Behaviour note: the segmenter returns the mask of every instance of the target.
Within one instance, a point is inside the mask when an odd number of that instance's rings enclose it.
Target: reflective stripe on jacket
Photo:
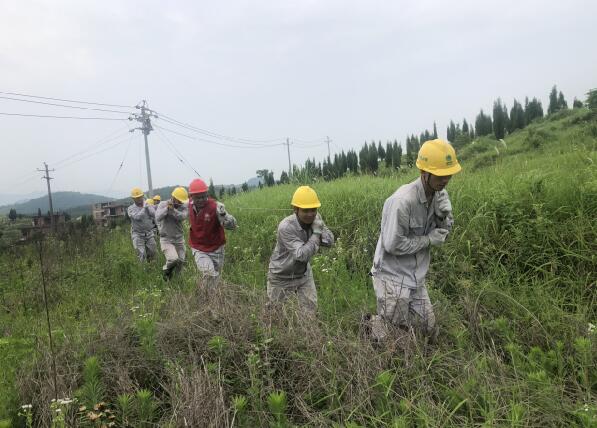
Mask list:
[[[155,216],[155,207],[147,205],[139,207],[135,203],[128,207],[127,213],[131,221],[131,233],[139,233],[143,234],[150,231],[154,228],[154,223],[153,219]]]
[[[427,236],[432,230],[439,226],[439,220],[435,213],[435,205],[439,191],[435,195],[430,205],[428,203],[420,176],[414,181],[401,187],[385,201],[382,213],[381,226],[381,232],[378,240],[371,272],[374,277],[386,277],[395,283],[405,285],[413,288],[424,284],[430,261],[430,242]]]
[[[291,214],[280,222],[277,233],[277,240],[275,248],[270,259],[268,276],[275,279],[293,279],[304,276],[310,269],[309,261],[319,248],[320,244],[323,243],[328,246],[332,245],[334,241],[334,237],[331,231],[325,225],[321,237],[312,233],[311,227],[303,229],[300,224],[296,214]]]
[[[168,205],[171,200],[161,201],[156,210],[155,217],[159,229],[160,239],[163,239],[168,242],[184,242],[183,221],[188,217],[188,208],[187,204],[182,204],[177,208],[173,207],[168,210]]]

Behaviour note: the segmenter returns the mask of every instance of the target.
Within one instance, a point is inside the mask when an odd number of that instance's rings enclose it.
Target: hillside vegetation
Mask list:
[[[419,175],[414,169],[312,184],[322,200],[321,214],[338,239],[335,248],[320,252],[312,262],[319,295],[318,320],[305,319],[291,307],[271,309],[265,303],[265,277],[278,222],[291,212],[288,205],[296,184],[278,186],[235,196],[224,201],[241,226],[228,236],[224,278],[227,282],[215,296],[196,289],[196,269],[188,261],[182,278],[166,284],[160,278],[160,261],[144,267],[136,261],[127,228],[79,233],[64,241],[47,240],[37,245],[11,248],[1,256],[0,309],[0,416],[17,424],[50,425],[51,421],[76,426],[98,426],[112,422],[117,426],[335,426],[339,427],[556,426],[597,427],[597,221],[597,117],[585,108],[559,112],[509,135],[503,142],[484,136],[458,152],[465,168],[448,185],[457,224],[445,245],[433,250],[429,287],[441,331],[437,346],[410,335],[375,347],[361,335],[360,315],[375,310],[375,299],[368,275],[377,239],[383,201],[400,185]],[[57,398],[77,398],[77,403],[54,402],[54,380],[43,301],[42,280],[46,280],[56,367]]]

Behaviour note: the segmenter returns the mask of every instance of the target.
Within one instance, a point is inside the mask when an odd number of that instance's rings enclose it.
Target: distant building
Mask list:
[[[127,206],[119,202],[113,201],[109,202],[105,202],[97,203],[92,205],[93,218],[96,224],[100,224],[104,226],[109,226],[113,222],[120,219],[122,220],[126,218],[126,214]]]
[[[45,234],[50,232],[52,223],[51,217],[48,213],[47,215],[36,215],[31,218],[31,224],[22,226],[19,228],[21,232],[21,240],[25,241],[30,239],[35,233],[40,232]],[[66,222],[66,217],[64,213],[57,213],[53,215],[56,227],[56,231],[59,232],[65,228]]]

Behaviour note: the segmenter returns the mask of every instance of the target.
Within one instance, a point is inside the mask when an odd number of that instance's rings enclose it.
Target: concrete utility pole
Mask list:
[[[54,170],[55,169],[49,170],[48,169],[48,165],[44,161],[44,169],[37,169],[37,171],[44,172],[45,172],[45,175],[41,178],[46,179],[47,183],[48,194],[49,202],[50,217],[51,225],[51,230],[53,233],[56,231],[55,224],[52,199],[50,183],[50,180],[54,178],[49,176],[49,172]]]
[[[135,120],[141,123],[141,127],[136,128],[130,131],[139,130],[143,131],[145,146],[145,151],[148,185],[148,193],[149,197],[153,197],[153,190],[151,174],[150,158],[148,144],[148,135],[153,129],[151,122],[151,117],[158,118],[157,114],[152,110],[148,108],[146,100],[142,100],[142,102],[135,107],[142,112],[139,114],[133,114],[128,120]]]
[[[287,138],[286,140],[288,159],[288,174],[289,178],[292,176],[291,165],[290,153],[289,148],[290,143],[289,142],[289,138]]]
[[[328,151],[328,159],[331,159],[330,148],[330,143],[331,141],[328,135],[326,138],[326,139]]]

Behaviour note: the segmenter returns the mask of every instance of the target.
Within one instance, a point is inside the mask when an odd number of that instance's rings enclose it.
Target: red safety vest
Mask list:
[[[216,209],[217,205],[215,199],[209,198],[205,206],[196,213],[194,207],[192,200],[189,201],[189,219],[190,223],[189,244],[192,248],[205,252],[212,252],[226,243],[224,229],[221,225],[217,217]]]

